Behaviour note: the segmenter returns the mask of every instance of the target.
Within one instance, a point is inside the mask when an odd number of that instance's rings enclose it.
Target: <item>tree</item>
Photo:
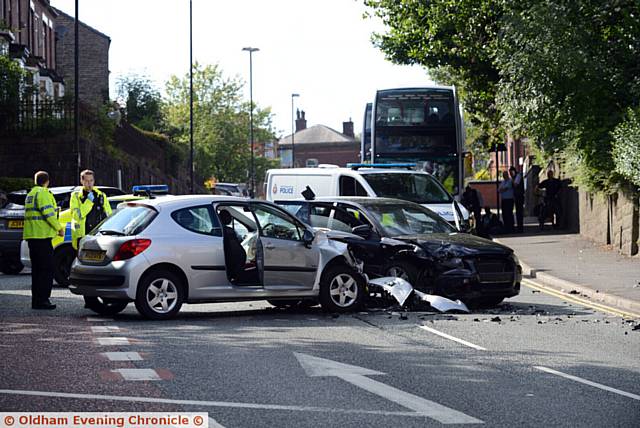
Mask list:
[[[119,78],[117,82],[117,90],[118,98],[124,103],[125,107],[127,120],[131,123],[144,130],[149,131],[158,131],[163,127],[161,111],[162,98],[159,91],[155,87],[152,81],[147,77],[134,74],[130,74]]]
[[[488,145],[496,141],[502,142],[504,135],[496,102],[496,94],[500,76],[494,60],[498,40],[500,21],[505,11],[504,0],[401,0],[364,0],[365,4],[372,9],[372,14],[380,18],[387,28],[387,33],[373,35],[374,44],[382,50],[388,59],[399,64],[417,64],[427,68],[431,77],[442,83],[456,85],[472,123],[485,134],[483,139]]]
[[[249,182],[248,174],[251,156],[249,140],[249,117],[250,105],[242,99],[243,83],[239,78],[226,78],[218,65],[202,65],[195,63],[193,73],[193,94],[195,170],[198,176],[206,179],[212,177],[219,182]],[[166,100],[163,107],[163,112],[167,126],[166,131],[182,144],[189,145],[189,75],[181,77],[172,76],[166,84]],[[275,140],[272,124],[270,109],[261,109],[254,106],[253,120],[254,124],[254,142]],[[256,183],[262,183],[266,169],[276,166],[273,161],[256,157]]]
[[[640,108],[633,110],[629,110],[627,119],[617,126],[613,133],[614,142],[612,155],[616,171],[636,187],[636,190],[640,190]]]
[[[611,154],[613,140],[611,133],[624,118],[628,108],[638,106],[640,94],[640,4],[635,0],[616,0],[605,2],[598,0],[564,0],[522,1],[509,0],[501,31],[502,37],[496,52],[496,63],[500,71],[498,106],[503,113],[503,122],[510,130],[529,136],[547,153],[562,152],[576,165],[578,183],[595,190],[611,190],[624,179],[616,172]]]

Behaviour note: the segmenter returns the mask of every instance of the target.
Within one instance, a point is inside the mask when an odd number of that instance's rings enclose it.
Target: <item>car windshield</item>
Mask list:
[[[371,173],[362,175],[375,192],[377,196],[402,199],[421,204],[448,203],[452,203],[452,198],[446,191],[434,178],[427,174],[407,173]]]
[[[156,211],[146,206],[140,205],[127,205],[120,208],[98,226],[91,234],[96,234],[130,236],[138,234],[144,230],[156,215]]]
[[[378,222],[382,228],[384,236],[392,237],[408,235],[439,233],[452,233],[457,231],[444,220],[428,209],[417,204],[403,203],[399,202],[397,203],[377,203],[367,204],[366,207],[369,212]]]

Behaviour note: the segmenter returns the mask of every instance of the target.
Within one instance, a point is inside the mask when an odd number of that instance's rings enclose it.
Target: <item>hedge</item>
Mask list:
[[[20,190],[29,189],[33,187],[34,183],[32,178],[24,178],[4,177],[0,177],[0,189],[8,193],[13,191]]]

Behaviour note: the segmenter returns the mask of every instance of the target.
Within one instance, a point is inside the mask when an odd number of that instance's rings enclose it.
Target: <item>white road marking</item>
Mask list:
[[[424,417],[424,415],[414,412],[382,411],[375,410],[339,409],[319,407],[264,404],[234,402],[191,400],[168,399],[145,397],[69,393],[40,391],[14,390],[0,389],[0,394],[48,397],[93,400],[170,404],[199,406],[206,407],[213,407],[232,408],[265,410],[288,411],[298,412],[303,411],[325,413],[350,414],[358,414],[392,416],[420,417]]]
[[[211,417],[209,417],[209,428],[225,428],[223,425],[219,424],[216,420]]]
[[[111,361],[142,361],[143,359],[141,355],[137,352],[106,352],[100,354],[105,357]]]
[[[120,330],[121,329],[117,326],[92,326],[91,329],[93,333],[102,333],[119,332]]]
[[[444,424],[481,424],[483,421],[453,409],[440,404],[406,392],[366,377],[368,375],[380,375],[384,373],[357,366],[341,363],[301,353],[293,353],[296,357],[308,376],[314,377],[327,376],[337,377],[374,394],[412,410],[422,415],[436,420]]]
[[[120,369],[115,369],[110,371],[118,374],[122,376],[124,380],[131,381],[158,381],[163,380],[156,371],[152,369],[144,368],[140,369],[134,368],[122,368]]]
[[[442,337],[459,343],[472,348],[483,351],[486,351],[487,349],[464,340],[447,334],[434,329],[427,326],[421,325],[420,328]]]
[[[130,340],[124,337],[100,337],[96,339],[99,345],[105,346],[120,345],[131,345]]]
[[[98,322],[113,321],[113,319],[103,318],[98,317],[94,317],[88,316],[87,318],[86,316],[86,321],[93,322]]]
[[[640,395],[638,395],[624,391],[611,387],[585,379],[554,370],[546,367],[540,366],[533,366],[538,370],[559,376],[581,383],[614,393],[630,398],[637,400],[640,400]]]

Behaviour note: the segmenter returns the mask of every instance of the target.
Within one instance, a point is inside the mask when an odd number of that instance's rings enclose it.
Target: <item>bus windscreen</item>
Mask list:
[[[387,90],[378,92],[376,103],[376,126],[383,127],[450,127],[455,128],[454,105],[453,93],[447,90],[427,89],[417,90]]]

